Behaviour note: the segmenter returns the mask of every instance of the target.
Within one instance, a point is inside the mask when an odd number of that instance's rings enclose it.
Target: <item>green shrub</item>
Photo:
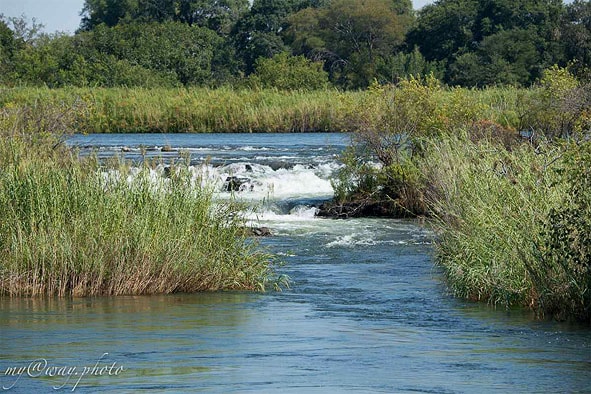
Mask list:
[[[313,62],[307,59],[303,56],[291,56],[286,51],[269,58],[259,57],[255,63],[255,73],[250,77],[251,85],[264,88],[275,88],[281,90],[313,90],[324,89],[329,86],[328,77],[328,73],[323,70],[323,64],[320,62]]]
[[[591,320],[591,143],[587,142],[579,145],[574,143],[568,144],[555,170],[558,186],[565,189],[559,204],[551,209],[543,224],[539,263],[530,268],[535,285],[539,290],[541,308],[548,313],[563,318],[572,316],[584,320]]]

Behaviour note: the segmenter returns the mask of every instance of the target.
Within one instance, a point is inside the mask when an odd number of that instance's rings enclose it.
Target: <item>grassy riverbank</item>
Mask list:
[[[436,245],[437,261],[444,269],[450,288],[457,296],[504,306],[520,305],[532,308],[542,316],[591,321],[591,166],[591,87],[578,82],[563,69],[554,68],[547,72],[539,87],[528,91],[506,90],[515,93],[495,100],[479,101],[477,97],[496,96],[495,90],[476,92],[460,89],[442,89],[435,80],[408,81],[395,88],[378,88],[371,92],[356,128],[354,147],[345,156],[345,165],[335,181],[336,204],[362,211],[359,206],[380,204],[388,209],[381,212],[395,216],[428,215],[437,232]],[[513,103],[505,97],[515,97]]]
[[[188,132],[344,132],[356,130],[373,95],[372,91],[342,92],[334,89],[310,91],[247,90],[192,88],[169,89],[117,88],[65,88],[59,89],[37,88],[5,88],[0,90],[0,108],[15,108],[40,104],[72,108],[76,131],[85,133]],[[461,113],[465,117],[465,104],[469,103],[469,110],[481,113],[487,118],[512,127],[519,127],[520,117],[516,103],[519,96],[527,95],[530,91],[508,88],[491,88],[486,90],[442,89],[435,91],[429,101],[441,108],[441,121]]]
[[[72,127],[71,120],[76,114],[63,109],[39,102],[37,106],[18,109],[2,109],[0,115],[0,295],[21,296],[80,296],[185,292],[226,289],[263,290],[273,275],[269,256],[244,236],[243,223],[233,205],[213,202],[211,191],[192,185],[187,169],[180,165],[169,179],[153,180],[148,164],[134,172],[124,164],[115,162],[107,167],[101,166],[93,159],[80,160],[59,142],[57,132]]]

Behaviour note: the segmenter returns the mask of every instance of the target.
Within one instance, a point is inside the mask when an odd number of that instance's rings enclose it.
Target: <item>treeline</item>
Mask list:
[[[284,89],[315,89],[331,85],[346,89],[365,88],[373,82],[394,83],[411,75],[416,76],[431,74],[449,85],[484,86],[503,84],[527,86],[539,79],[543,70],[555,64],[566,66],[580,78],[587,78],[591,57],[591,2],[578,0],[566,5],[560,0],[440,0],[415,12],[410,0],[256,0],[251,4],[246,0],[85,0],[80,29],[72,36],[61,34],[39,35],[37,25],[28,26],[23,19],[0,17],[0,84],[7,86],[23,85],[72,86],[131,86],[154,87],[231,85],[273,87]]]

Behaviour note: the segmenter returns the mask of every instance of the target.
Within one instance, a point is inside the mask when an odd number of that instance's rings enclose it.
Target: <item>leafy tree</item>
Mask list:
[[[395,4],[390,0],[333,0],[326,7],[317,9],[305,9],[291,16],[286,34],[288,41],[292,42],[296,53],[305,54],[312,58],[326,61],[333,80],[344,86],[354,88],[367,86],[377,75],[377,68],[382,59],[391,55],[402,43],[408,19],[397,14]]]
[[[438,79],[442,79],[444,74],[444,63],[435,61],[433,62],[427,62],[417,47],[409,53],[400,52],[388,57],[383,58],[378,65],[378,76],[377,80],[382,84],[391,83],[396,83],[402,80],[408,79],[412,77],[419,78],[422,76],[432,75]]]
[[[245,71],[248,75],[253,72],[256,59],[260,57],[265,57],[269,58],[273,56],[289,49],[285,44],[280,34],[285,27],[287,17],[292,13],[310,5],[310,2],[306,0],[254,0],[252,7],[248,13],[241,19],[237,23],[232,32],[232,41],[235,46],[238,55],[243,62]]]
[[[407,36],[407,45],[417,46],[428,61],[438,60],[447,62],[446,81],[470,86],[503,83],[527,85],[539,77],[542,69],[562,60],[562,53],[558,38],[559,24],[563,6],[561,0],[441,0],[422,9],[419,13],[416,24]]]
[[[450,82],[456,84],[470,86],[482,86],[499,84],[518,85],[526,86],[532,83],[541,75],[540,65],[540,55],[537,50],[539,43],[539,37],[527,30],[515,29],[514,30],[502,31],[484,38],[479,47],[475,52],[464,53],[457,58],[450,68]]]
[[[324,88],[328,86],[328,75],[323,69],[322,63],[318,62],[312,62],[303,56],[291,56],[286,51],[269,58],[260,57],[255,64],[255,73],[251,75],[251,80],[254,85],[266,88],[275,88],[283,90],[311,90]]]
[[[478,10],[478,0],[441,0],[433,4],[423,7],[419,12],[415,26],[408,32],[406,42],[409,47],[418,47],[427,61],[442,60],[450,62],[455,54],[468,50],[472,45],[474,38],[473,32]]]
[[[174,73],[181,83],[187,85],[198,85],[208,83],[211,77],[211,67],[215,51],[222,46],[223,40],[212,31],[208,29],[175,22],[164,23],[132,24],[121,25],[111,28],[100,26],[90,33],[88,44],[102,54],[111,55],[120,60],[125,60],[142,67],[164,73]]]
[[[561,40],[565,53],[567,59],[573,61],[573,68],[577,75],[589,78],[589,66],[591,66],[591,2],[579,0],[575,0],[573,3],[566,6],[566,10],[561,23]]]
[[[101,24],[111,27],[116,25],[125,20],[131,20],[131,18],[137,15],[138,9],[138,5],[137,0],[85,0],[85,2],[81,14],[82,18],[81,23],[81,30],[91,30]]]
[[[248,12],[249,6],[248,0],[178,0],[177,12],[175,16],[175,20],[186,23],[190,25],[196,24],[213,30],[220,34],[226,35],[230,33],[234,25],[242,16]]]
[[[121,23],[142,22],[140,23],[176,21],[192,25],[207,27],[221,34],[228,34],[234,24],[242,15],[248,11],[248,0],[86,0],[82,13],[82,30],[91,30],[102,23],[110,27]]]

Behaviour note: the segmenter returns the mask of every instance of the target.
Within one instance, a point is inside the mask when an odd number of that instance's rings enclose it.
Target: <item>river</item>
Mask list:
[[[314,218],[314,207],[333,194],[329,176],[338,167],[337,156],[348,143],[347,136],[335,134],[128,134],[75,136],[70,143],[79,147],[82,155],[94,150],[101,158],[121,154],[133,161],[162,156],[163,163],[154,170],[162,173],[168,160],[189,155],[196,172],[205,168],[223,198],[235,197],[251,202],[256,208],[249,217],[256,225],[269,227],[274,235],[260,240],[286,263],[277,269],[291,278],[291,287],[280,292],[252,293],[230,292],[160,296],[136,296],[74,299],[0,299],[0,389],[18,393],[67,391],[86,392],[239,392],[268,393],[411,392],[444,393],[529,392],[542,393],[591,392],[591,329],[587,326],[536,320],[530,312],[519,309],[508,310],[457,300],[448,294],[440,271],[434,266],[431,232],[413,220],[374,219],[335,220]],[[226,178],[234,176],[241,181],[240,191],[223,191]],[[171,152],[162,152],[161,147],[171,147]]]

